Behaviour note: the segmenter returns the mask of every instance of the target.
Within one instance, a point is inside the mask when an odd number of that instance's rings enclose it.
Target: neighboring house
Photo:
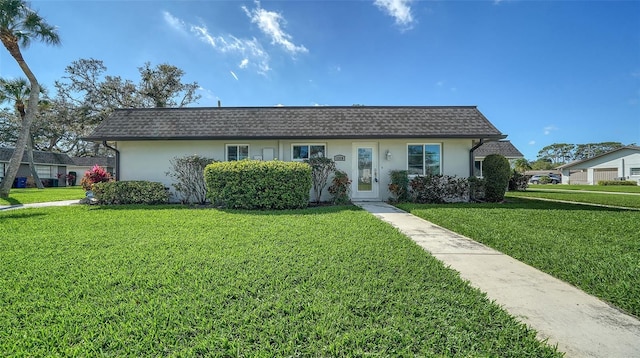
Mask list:
[[[66,175],[68,166],[74,164],[70,157],[66,154],[60,153],[37,151],[33,151],[35,168],[39,177],[45,186],[66,186],[65,180],[62,177]],[[3,178],[14,150],[13,148],[0,148],[0,178]],[[28,163],[27,151],[25,150],[19,169],[16,176],[18,182],[24,182],[25,178],[31,177],[31,172]]]
[[[102,122],[86,140],[97,141],[111,145],[116,151],[116,171],[118,180],[147,180],[160,182],[171,188],[171,180],[166,174],[173,158],[196,154],[218,160],[228,161],[245,159],[299,161],[315,156],[325,156],[335,160],[337,168],[347,173],[352,181],[351,196],[353,200],[387,200],[390,196],[388,189],[390,170],[408,170],[411,175],[442,174],[468,178],[473,170],[473,150],[486,141],[498,140],[506,138],[475,106],[388,107],[350,106],[346,107],[248,107],[119,109]],[[325,191],[324,200],[329,199]]]
[[[81,179],[84,175],[84,173],[92,168],[97,165],[103,168],[113,176],[111,177],[115,177],[115,169],[116,161],[115,157],[97,156],[92,156],[88,157],[72,157],[73,165],[67,166],[68,173],[75,173],[76,179],[76,184],[79,184]]]
[[[611,151],[588,159],[577,161],[559,166],[558,169],[562,171],[563,177],[563,183],[596,185],[600,180],[632,180],[640,182],[640,146],[629,145]]]
[[[484,143],[474,151],[474,171],[473,175],[479,177],[483,177],[482,166],[484,160],[488,155],[495,154],[499,154],[508,159],[512,167],[514,163],[517,159],[524,158],[524,156],[509,140],[504,140],[500,141],[493,141]]]

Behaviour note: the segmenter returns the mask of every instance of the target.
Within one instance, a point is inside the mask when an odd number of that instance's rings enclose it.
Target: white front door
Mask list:
[[[353,150],[352,173],[352,187],[351,198],[354,200],[379,200],[379,176],[377,152],[377,143],[372,142],[370,143],[353,143]]]

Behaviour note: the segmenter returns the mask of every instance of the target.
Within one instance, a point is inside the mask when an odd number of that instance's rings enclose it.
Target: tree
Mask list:
[[[323,157],[312,157],[305,161],[310,165],[312,172],[312,180],[313,190],[316,201],[316,203],[320,203],[322,192],[326,186],[330,174],[335,172],[336,167],[335,163],[331,158]]]
[[[47,23],[34,11],[30,9],[26,1],[20,0],[0,0],[0,40],[26,76],[30,84],[29,103],[39,103],[40,86],[35,76],[23,58],[20,47],[27,48],[33,38],[49,44],[59,44],[60,40],[55,28]],[[30,126],[38,111],[38,105],[27,106],[24,119],[21,124],[21,129],[15,145],[15,149],[9,162],[9,166],[0,186],[0,197],[7,198],[16,175],[30,134]]]
[[[519,173],[523,173],[531,169],[531,166],[529,162],[524,158],[518,158],[514,163],[514,169]]]
[[[608,152],[624,146],[621,142],[603,142],[601,143],[595,143],[579,144],[575,147],[574,156],[574,160],[582,160],[594,157]]]
[[[146,62],[143,67],[138,67],[141,77],[141,81],[137,89],[138,93],[142,97],[143,107],[182,107],[186,105],[197,101],[201,97],[194,92],[200,87],[197,82],[187,84],[183,84],[181,80],[185,72],[175,66],[164,63],[152,68],[149,62]]]
[[[56,145],[59,150],[81,155],[90,151],[90,144],[82,142],[79,138],[87,134],[98,124],[110,115],[115,108],[136,108],[185,106],[195,102],[201,97],[195,93],[200,86],[196,82],[185,84],[181,82],[185,71],[168,64],[163,64],[153,67],[147,62],[143,67],[139,67],[140,77],[140,82],[136,85],[133,81],[116,76],[106,75],[107,68],[101,60],[89,58],[75,61],[65,68],[66,75],[59,81],[54,82],[57,92],[53,105],[59,110],[54,119],[65,124],[67,136],[63,138],[63,142]]]
[[[6,101],[13,102],[16,113],[20,116],[20,122],[24,125],[26,114],[25,110],[30,92],[27,80],[23,78],[19,78],[11,80],[0,78],[0,103]],[[39,177],[34,164],[33,153],[33,140],[31,132],[31,128],[27,138],[27,153],[29,168],[36,184],[39,189],[45,189]]]
[[[574,144],[559,143],[557,144],[553,144],[543,147],[538,153],[538,158],[548,160],[554,164],[563,164],[568,162],[572,160],[573,156]]]

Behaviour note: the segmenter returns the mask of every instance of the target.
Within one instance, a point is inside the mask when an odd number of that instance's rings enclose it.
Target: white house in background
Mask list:
[[[484,143],[506,138],[475,106],[415,106],[387,107],[351,106],[346,107],[244,107],[119,109],[101,123],[86,140],[102,142],[116,151],[116,171],[118,180],[143,180],[158,181],[171,188],[171,180],[166,174],[173,158],[196,154],[218,160],[228,161],[245,159],[299,161],[315,156],[325,156],[334,159],[338,169],[346,172],[352,180],[351,200],[387,200],[390,196],[388,189],[390,170],[408,170],[411,175],[440,174],[469,178],[474,168],[474,150]],[[323,199],[329,199],[326,192]]]
[[[596,185],[600,180],[615,180],[619,179],[628,180],[632,180],[640,182],[640,146],[629,145],[611,151],[588,159],[572,162],[558,167],[562,172],[563,183]]]
[[[87,157],[71,157],[74,164],[67,167],[68,173],[75,173],[76,179],[76,184],[79,184],[85,172],[97,165],[103,168],[113,176],[111,177],[115,177],[115,165],[116,161],[115,157],[97,156],[89,156]]]
[[[512,167],[514,163],[517,159],[524,158],[524,156],[509,140],[502,140],[500,141],[496,141],[486,142],[474,151],[474,170],[473,175],[477,177],[482,177],[482,167],[484,159],[489,155],[494,154],[498,154],[503,156],[508,160]]]
[[[34,161],[34,165],[38,176],[46,187],[66,186],[64,175],[66,175],[68,166],[73,165],[73,162],[67,154],[41,151],[33,151]],[[33,179],[29,167],[27,155],[27,151],[25,150],[23,157],[14,182],[14,186],[22,187],[25,183],[33,184]],[[0,148],[0,179],[2,179],[9,166],[9,162],[13,154],[14,148]]]

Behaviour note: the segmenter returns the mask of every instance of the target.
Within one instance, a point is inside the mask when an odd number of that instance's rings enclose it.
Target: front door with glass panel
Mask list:
[[[377,143],[353,143],[352,184],[352,199],[357,200],[379,200],[379,179],[377,155]]]

